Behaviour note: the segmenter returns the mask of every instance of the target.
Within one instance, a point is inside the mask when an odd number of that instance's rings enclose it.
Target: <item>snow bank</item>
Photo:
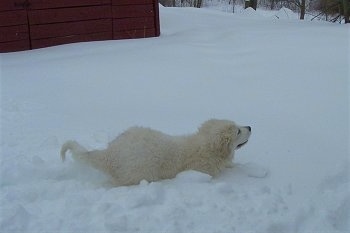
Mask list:
[[[276,12],[275,17],[279,19],[295,19],[298,17],[296,17],[297,15],[291,10],[287,8],[283,7],[281,9]]]

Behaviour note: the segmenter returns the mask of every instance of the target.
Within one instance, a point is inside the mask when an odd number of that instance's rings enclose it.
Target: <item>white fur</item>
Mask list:
[[[187,170],[196,170],[214,176],[226,167],[232,167],[232,161],[235,149],[247,142],[250,135],[250,127],[239,127],[233,121],[211,119],[202,124],[197,133],[192,135],[180,136],[170,136],[158,131],[147,128],[137,127],[132,127],[120,135],[114,140],[110,142],[107,149],[101,150],[88,151],[83,147],[74,141],[69,141],[63,144],[61,151],[61,157],[64,162],[67,149],[71,151],[74,159],[84,162],[112,176],[115,185],[127,185],[138,184],[141,180],[156,181],[175,177],[178,173]]]

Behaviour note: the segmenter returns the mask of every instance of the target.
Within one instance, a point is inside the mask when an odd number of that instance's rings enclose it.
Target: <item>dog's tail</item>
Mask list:
[[[66,141],[62,146],[60,154],[61,154],[61,158],[63,162],[65,161],[66,153],[69,149],[70,150],[74,159],[92,166],[93,167],[100,170],[104,171],[108,166],[107,161],[108,163],[108,159],[105,158],[105,154],[103,151],[97,150],[89,151],[75,141]]]
[[[67,141],[62,145],[61,152],[60,151],[61,158],[63,162],[65,161],[66,153],[69,149],[70,150],[72,154],[74,159],[77,159],[82,158],[80,157],[88,152],[85,148],[75,141]]]

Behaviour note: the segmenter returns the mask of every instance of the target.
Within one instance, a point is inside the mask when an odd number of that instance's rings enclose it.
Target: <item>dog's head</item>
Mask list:
[[[221,156],[229,156],[233,150],[240,148],[247,143],[251,133],[251,126],[239,126],[232,121],[211,119],[213,120],[206,121],[199,129],[199,133],[203,135],[208,135],[211,142],[211,146],[213,149],[221,154]]]

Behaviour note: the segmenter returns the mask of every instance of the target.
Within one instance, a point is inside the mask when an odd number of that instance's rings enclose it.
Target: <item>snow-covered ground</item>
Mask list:
[[[255,13],[248,9],[232,14],[206,9],[160,8],[161,34],[159,38],[135,40],[95,42],[66,45],[37,50],[0,55],[1,95],[1,123],[0,232],[209,232],[255,232],[259,233],[282,232],[350,232],[349,149],[349,26],[322,22],[309,22]],[[194,171],[182,172],[175,179],[126,187],[110,187],[107,176],[73,161],[70,156],[65,164],[61,163],[59,155],[60,146],[65,140],[74,139],[91,149],[105,147],[109,141],[129,127],[135,125],[151,127],[173,135],[193,133],[201,123],[210,118],[220,118],[233,120],[242,125],[251,125],[253,130],[250,142],[236,153],[237,168],[228,169],[215,178]],[[266,178],[255,178],[248,175],[264,168],[270,172]]]

